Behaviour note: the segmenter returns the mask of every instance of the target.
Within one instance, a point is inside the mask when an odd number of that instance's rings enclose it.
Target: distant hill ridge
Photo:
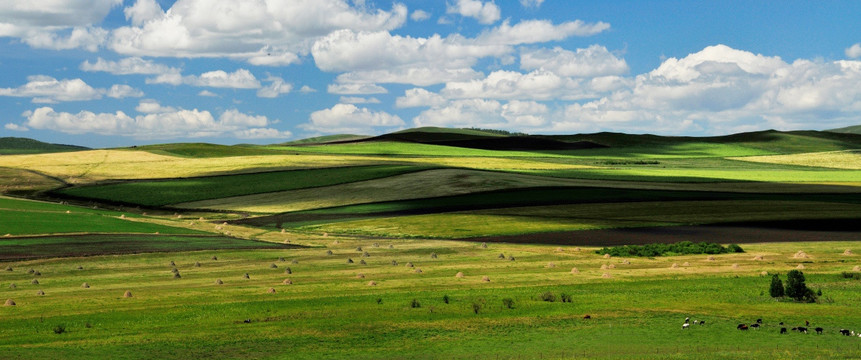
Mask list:
[[[85,147],[72,145],[56,144],[42,142],[34,139],[17,137],[2,137],[0,140],[0,154],[36,154],[41,153],[64,152],[87,150],[90,149]]]
[[[856,126],[852,126],[834,129],[828,130],[825,131],[831,132],[840,133],[861,134],[861,125],[854,125]]]

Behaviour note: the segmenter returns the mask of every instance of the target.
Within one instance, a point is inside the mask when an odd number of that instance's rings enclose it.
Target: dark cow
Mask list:
[[[758,323],[753,323],[755,324],[752,324],[749,326],[755,330],[758,330],[760,328],[760,324]]]
[[[787,328],[783,327],[780,330],[780,334],[786,334],[787,332]]]
[[[842,335],[847,336],[851,336],[851,331],[846,329],[842,329],[839,331]]]
[[[805,335],[808,331],[809,330],[805,327],[798,327],[797,330],[800,333],[805,333]]]
[[[780,322],[779,325],[782,326],[784,325],[784,322]]]
[[[701,320],[703,321],[700,321],[699,325],[705,325],[705,320]]]
[[[587,314],[583,316],[583,319],[591,319],[591,316],[588,314]]]
[[[748,330],[748,326],[745,324],[739,324],[737,327],[738,330]]]
[[[763,323],[761,318],[757,319],[756,322],[757,324],[761,324]]]
[[[816,333],[821,335],[822,334],[824,329],[821,327],[817,327],[814,329],[816,332]]]
[[[805,326],[809,326],[810,322],[809,324],[809,321],[805,321]]]

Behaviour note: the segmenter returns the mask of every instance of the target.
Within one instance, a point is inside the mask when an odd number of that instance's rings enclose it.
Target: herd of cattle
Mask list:
[[[738,324],[737,329],[743,331],[751,329],[758,330],[762,327],[763,322],[761,318],[756,320],[753,324]],[[810,325],[809,321],[805,321],[805,326],[792,327],[790,331],[798,331],[796,332],[807,334]],[[844,336],[856,336],[861,337],[861,332],[857,333],[855,331],[846,329],[840,329],[839,333]],[[682,329],[688,329],[691,325],[690,318],[686,317],[682,325]],[[780,330],[780,334],[786,334],[788,331],[783,322],[779,322]],[[823,334],[825,328],[819,327],[815,327],[813,330],[818,334]],[[705,320],[694,320],[693,325],[705,325]]]

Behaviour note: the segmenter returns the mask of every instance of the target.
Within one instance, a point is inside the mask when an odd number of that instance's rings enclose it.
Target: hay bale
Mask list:
[[[406,267],[412,268],[415,266],[410,262],[409,261],[406,265]]]
[[[799,265],[795,268],[798,269],[803,269],[806,267],[802,264],[797,264]]]
[[[267,291],[267,293],[273,294],[277,292],[276,291],[274,288],[270,287]]]
[[[846,249],[842,254],[843,255],[850,256],[848,255],[853,255],[853,253],[850,249]]]
[[[422,273],[422,270],[420,268],[416,268],[414,272],[420,274]]]
[[[367,284],[367,286],[375,286],[378,284],[374,281],[369,281]]]
[[[287,267],[284,272],[286,273],[284,274],[292,274],[292,269],[289,267]]]
[[[39,296],[44,296],[45,294],[46,293],[42,290],[38,290],[40,291],[37,291],[36,295]]]
[[[346,262],[347,264],[351,264],[355,262],[350,258],[348,258]]]
[[[334,254],[333,253],[331,250],[327,250],[326,253],[326,255],[330,256]]]
[[[286,229],[283,229],[283,227],[280,231],[281,234],[285,234],[286,233]]]
[[[767,271],[763,271],[759,274],[762,276],[763,276],[763,277],[768,275],[768,272]]]
[[[677,263],[673,263],[671,266],[671,268],[675,269],[680,267],[679,266]]]
[[[367,265],[367,262],[363,259],[361,260],[360,261],[360,265]]]
[[[334,245],[339,245],[340,243],[340,241],[339,240],[335,240],[331,243]],[[324,232],[324,236],[327,236],[326,232],[325,234]]]
[[[480,247],[485,249],[489,247],[488,246],[486,242],[483,242],[480,246]]]
[[[176,273],[174,273],[173,277],[174,279],[178,279],[182,277],[181,276],[178,272]]]
[[[373,242],[372,247],[377,248],[379,247],[379,243],[374,243]]]
[[[278,267],[275,263],[272,263],[270,266],[270,268],[275,269],[279,268]]]
[[[11,266],[7,266],[5,270],[8,271],[13,271],[13,268]]]
[[[554,250],[557,252],[564,252],[564,249],[560,247],[558,247]]]
[[[482,276],[481,281],[484,282],[490,282],[490,280],[488,276]]]
[[[363,251],[362,257],[366,257],[364,258],[370,257],[370,254],[369,253],[365,251],[364,253]]]
[[[123,294],[123,298],[129,298],[133,297],[133,296],[130,290],[128,290]]]
[[[572,274],[579,274],[580,272],[578,268],[574,267],[573,267],[570,272]]]
[[[16,303],[11,299],[7,299],[4,304],[4,306],[16,306]]]
[[[175,274],[178,273],[178,269],[174,268],[170,270],[172,271],[171,272]]]
[[[606,264],[602,264],[600,268],[602,270],[606,270],[608,269],[608,265]]]
[[[732,269],[739,269],[739,264],[735,263],[731,265]]]
[[[622,262],[622,264],[626,265],[630,265],[630,261],[628,259],[624,259]]]
[[[797,251],[793,256],[793,258],[800,259],[810,258],[808,257],[810,256],[803,251]]]
[[[285,285],[292,285],[293,283],[291,279],[286,279],[284,280],[283,280],[282,284]]]
[[[861,271],[861,266],[854,266],[852,270],[852,271],[857,272]]]
[[[363,250],[361,246],[360,246],[356,248],[357,253],[358,252],[362,252]]]
[[[243,276],[244,279],[250,279],[250,277],[248,273],[245,273]]]
[[[763,256],[759,255],[755,255],[757,256],[754,256],[753,260],[756,261],[762,261],[764,259]]]
[[[279,257],[278,261],[281,262],[285,262],[286,260],[286,258],[284,257]]]
[[[171,267],[175,267],[176,265],[174,261],[170,261],[170,265]]]
[[[511,254],[508,258],[509,261],[514,261],[516,260],[514,256],[512,255]]]
[[[577,247],[575,247],[574,250],[576,252],[581,252],[581,248]]]
[[[37,271],[36,271],[32,274],[35,276],[41,276],[41,272]]]
[[[195,262],[194,266],[197,267],[201,267],[201,263],[199,262]]]
[[[17,288],[16,284],[12,283],[9,286],[10,289],[15,289]]]
[[[91,287],[90,286],[87,282],[84,282],[81,286],[81,287],[86,289]]]
[[[216,285],[222,285],[224,284],[222,280],[219,278],[220,279],[216,279],[215,282]]]
[[[714,256],[708,256],[707,259],[707,261],[714,261],[716,260]]]
[[[555,268],[556,266],[557,265],[553,262],[549,262],[546,266],[548,268]]]
[[[31,282],[31,284],[36,285],[40,284],[38,283],[40,282],[36,279],[33,279]]]
[[[681,265],[686,267],[691,265],[690,264],[689,262],[685,262]]]
[[[365,275],[362,273],[358,273],[356,276],[356,278],[363,279],[365,278]]]
[[[293,264],[297,264],[299,263],[298,259],[292,259],[291,262]]]
[[[609,264],[608,267],[610,269],[614,269],[616,267],[615,264]]]
[[[609,274],[611,273],[603,273],[602,276],[602,278],[611,278],[613,277]]]
[[[392,260],[391,263],[391,265],[396,266],[398,265],[398,262],[396,260]]]
[[[433,259],[437,259],[438,257],[437,253],[433,252],[432,252],[430,256]]]
[[[462,278],[464,277],[464,273],[463,272],[459,272],[454,276],[457,278]]]
[[[210,259],[213,260],[218,260],[217,256],[214,256]]]
[[[83,270],[83,267],[79,265],[76,269],[79,270]]]
[[[199,219],[197,220],[201,221],[205,221],[205,218],[203,217],[199,217]]]
[[[35,273],[35,269],[32,268],[28,270],[27,273],[29,274],[33,274]]]
[[[496,257],[499,259],[505,259],[505,255],[502,253],[501,253]]]
[[[392,244],[388,245],[389,250],[390,249],[393,249],[394,248],[393,244]]]

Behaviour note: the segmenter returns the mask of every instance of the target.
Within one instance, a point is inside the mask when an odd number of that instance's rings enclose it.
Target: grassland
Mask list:
[[[844,151],[830,152],[809,153],[786,155],[764,156],[756,156],[741,158],[739,160],[762,163],[773,164],[779,164],[840,169],[848,169],[857,170],[861,169],[861,150],[848,150]]]

